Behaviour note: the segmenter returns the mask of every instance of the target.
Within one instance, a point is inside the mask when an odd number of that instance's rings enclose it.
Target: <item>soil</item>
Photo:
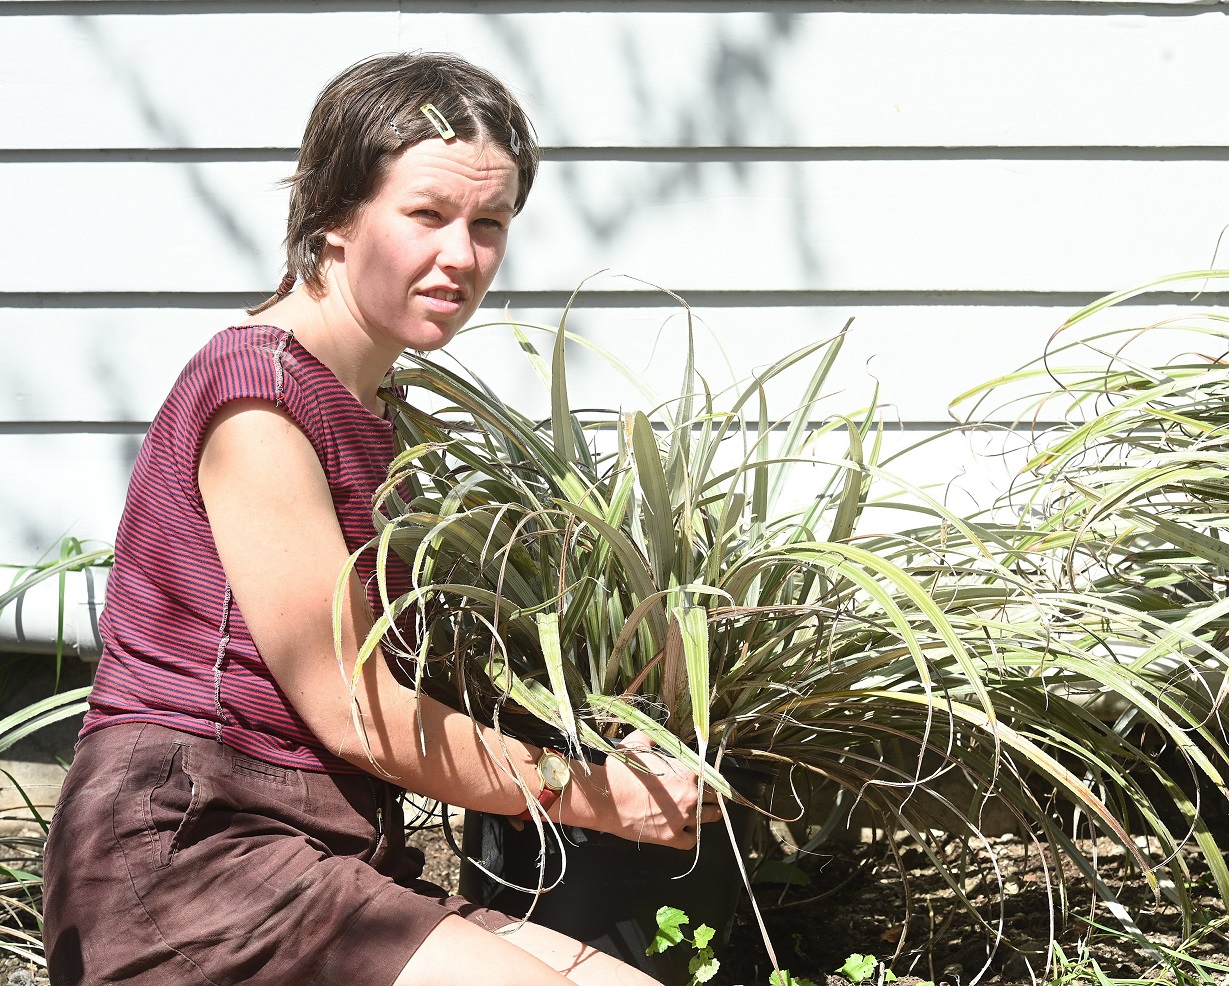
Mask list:
[[[852,954],[872,955],[889,963],[903,986],[926,980],[957,986],[973,983],[1020,984],[1046,979],[1046,952],[1052,936],[1046,885],[1054,880],[1054,861],[1017,836],[1006,835],[965,857],[964,891],[991,925],[1004,924],[1000,945],[991,948],[995,936],[978,927],[957,904],[955,894],[919,848],[904,849],[900,860],[909,883],[908,896],[897,862],[885,840],[836,847],[803,858],[791,867],[762,867],[753,890],[781,966],[822,986],[849,986],[849,980],[834,974]],[[1163,897],[1158,901],[1123,849],[1106,840],[1077,842],[1085,853],[1096,853],[1101,879],[1114,890],[1153,947],[1176,948],[1184,939],[1179,907]],[[1090,937],[1088,923],[1073,917],[1054,926],[1054,936],[1070,961],[1084,955],[1096,960],[1105,976],[1136,979],[1158,971],[1156,954],[1125,936],[1102,931]],[[1202,858],[1192,850],[1185,857],[1204,941],[1187,952],[1209,964],[1207,983],[1229,984],[1229,923]],[[711,986],[766,986],[772,970],[750,901],[742,900],[728,946],[717,954],[723,964]],[[410,835],[427,855],[426,878],[453,889],[458,885],[459,865],[437,826]],[[1063,865],[1071,914],[1089,915],[1092,892],[1069,861]],[[953,839],[941,848],[950,863],[959,864],[962,845]],[[1091,913],[1097,924],[1116,928],[1113,916],[1101,906]],[[767,882],[763,876],[787,876],[798,883]],[[912,915],[906,913],[906,899],[912,900]],[[453,830],[459,842],[459,818]]]
[[[1090,923],[1073,916],[1080,913],[1108,929],[1119,927],[1103,905],[1092,908],[1092,889],[1068,861],[1063,864],[1071,917],[1052,926],[1043,853],[1015,836],[1003,836],[988,847],[964,856],[969,867],[963,888],[989,925],[1002,925],[1002,937],[977,926],[919,848],[904,849],[899,860],[909,884],[908,894],[896,859],[884,841],[838,849],[803,860],[799,867],[811,881],[806,885],[756,884],[756,898],[781,965],[794,974],[834,986],[848,982],[831,974],[854,952],[887,960],[906,986],[912,977],[959,986],[976,981],[988,983],[1026,983],[1047,978],[1046,959],[1050,939],[1057,941],[1069,961],[1085,956],[1096,960],[1106,977],[1136,979],[1157,971],[1156,955],[1128,937],[1108,930],[1090,935]],[[1097,851],[1101,879],[1113,888],[1152,946],[1178,947],[1184,937],[1178,905],[1155,897],[1121,848],[1101,840],[1079,842],[1085,852]],[[1225,968],[1207,982],[1224,983],[1229,972],[1229,937],[1216,922],[1225,916],[1204,864],[1193,852],[1188,859],[1205,942],[1190,953]],[[766,984],[771,970],[751,907],[745,900],[737,916],[721,983]],[[954,840],[941,848],[950,863],[959,863],[964,848]],[[1054,871],[1053,859],[1046,859],[1051,883]],[[999,872],[989,865],[993,854]]]
[[[836,847],[803,858],[783,869],[777,865],[762,868],[754,893],[780,964],[797,977],[805,977],[822,986],[849,986],[848,980],[832,974],[855,952],[888,961],[904,986],[924,980],[961,986],[975,982],[1014,984],[1046,979],[1045,954],[1051,931],[1046,889],[1048,863],[1052,880],[1053,862],[1016,836],[1003,836],[987,847],[965,855],[964,890],[991,924],[1003,923],[1003,936],[997,948],[991,948],[996,936],[978,928],[957,905],[954,893],[918,848],[904,849],[900,861],[910,885],[907,893],[896,860],[884,840]],[[1153,947],[1177,947],[1183,939],[1178,907],[1162,897],[1159,903],[1121,849],[1103,841],[1079,844],[1087,852],[1097,851],[1102,879],[1114,888]],[[1127,938],[1100,932],[1089,938],[1089,925],[1073,918],[1055,928],[1055,937],[1069,960],[1086,953],[1108,977],[1137,979],[1158,971],[1157,955]],[[1195,853],[1186,854],[1204,940],[1187,952],[1210,964],[1204,982],[1229,982],[1229,929],[1205,865]],[[771,966],[749,900],[742,900],[728,946],[717,953],[723,965],[712,986],[767,986]],[[424,878],[454,890],[460,866],[437,824],[410,832],[410,841],[424,850],[427,860]],[[42,986],[49,983],[44,968],[8,954],[0,960],[0,986]],[[1091,896],[1088,886],[1069,864],[1064,865],[1071,911],[1088,915]],[[958,862],[963,848],[953,840],[939,848],[951,862]],[[1114,925],[1113,916],[1099,907],[1094,920],[1107,926]],[[764,876],[787,877],[791,882],[766,882]],[[998,878],[989,864],[992,854],[998,866]],[[35,861],[26,859],[22,868],[36,869]]]

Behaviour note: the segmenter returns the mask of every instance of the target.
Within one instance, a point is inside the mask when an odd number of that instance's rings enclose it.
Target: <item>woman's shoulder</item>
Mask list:
[[[259,325],[226,327],[215,334],[186,364],[171,393],[171,397],[202,391],[212,392],[219,389],[249,396],[272,396],[283,371],[281,365],[285,360],[285,352],[292,338],[285,330],[272,326]]]
[[[211,338],[189,360],[171,387],[155,420],[151,433],[156,435],[169,426],[181,439],[185,428],[194,434],[199,433],[221,406],[230,401],[247,398],[266,400],[276,404],[282,403],[286,388],[285,373],[281,366],[290,337],[284,330],[269,326],[239,326],[222,329]]]
[[[260,324],[242,324],[226,327],[217,332],[188,363],[189,368],[247,361],[266,363],[279,349],[284,350],[292,338],[291,333],[279,327]]]

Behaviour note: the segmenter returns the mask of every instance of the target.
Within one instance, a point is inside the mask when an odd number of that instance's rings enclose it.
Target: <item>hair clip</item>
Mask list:
[[[423,114],[434,126],[443,140],[453,139],[456,135],[446,119],[432,103],[421,105],[420,110]]]
[[[514,156],[519,156],[521,149],[521,145],[519,137],[516,130],[514,128],[510,130],[510,148]]]

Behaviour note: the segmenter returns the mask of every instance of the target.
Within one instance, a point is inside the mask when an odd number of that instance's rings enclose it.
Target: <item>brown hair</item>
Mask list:
[[[286,182],[291,189],[286,241],[286,273],[275,295],[248,312],[255,315],[286,295],[297,279],[316,290],[323,287],[320,265],[326,231],[347,227],[361,206],[375,194],[394,154],[404,147],[442,134],[421,108],[431,103],[461,141],[487,141],[503,150],[517,166],[518,182],[515,211],[521,211],[537,173],[539,149],[532,126],[511,92],[492,74],[453,54],[416,52],[374,55],[346,69],[325,86],[317,99],[306,126],[295,173]]]

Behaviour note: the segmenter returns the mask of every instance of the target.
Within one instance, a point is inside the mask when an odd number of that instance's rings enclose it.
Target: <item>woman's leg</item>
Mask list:
[[[575,940],[563,934],[532,923],[525,923],[517,930],[503,937],[530,954],[536,956],[566,977],[569,982],[583,986],[658,986],[658,982],[646,974],[607,954]]]
[[[527,922],[511,934],[497,935],[455,915],[449,915],[429,934],[403,969],[393,986],[446,986],[459,982],[479,982],[493,986],[567,986],[574,983],[583,986],[658,986],[654,979],[616,959],[557,932]]]

